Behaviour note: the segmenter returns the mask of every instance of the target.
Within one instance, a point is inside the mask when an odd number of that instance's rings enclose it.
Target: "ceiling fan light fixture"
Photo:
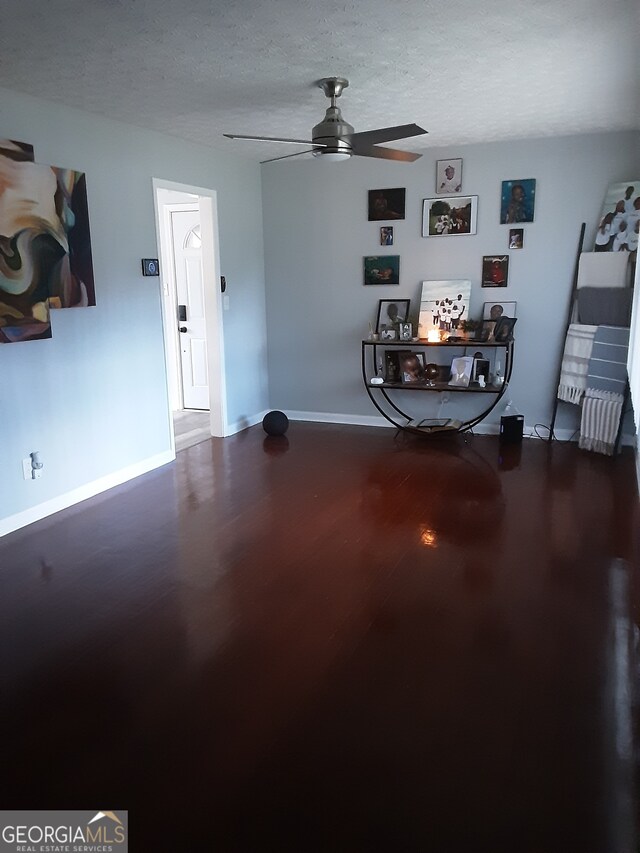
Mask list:
[[[352,157],[351,152],[345,151],[326,151],[319,149],[312,152],[314,157],[318,157],[324,160],[327,160],[332,162],[336,162],[348,160]]]

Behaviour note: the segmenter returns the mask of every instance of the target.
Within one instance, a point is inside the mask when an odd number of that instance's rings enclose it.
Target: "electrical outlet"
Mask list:
[[[26,480],[32,480],[32,461],[31,457],[27,457],[22,460],[23,478]]]
[[[43,469],[36,469],[34,468],[32,472],[32,478],[35,479],[39,479],[41,478],[43,473]]]

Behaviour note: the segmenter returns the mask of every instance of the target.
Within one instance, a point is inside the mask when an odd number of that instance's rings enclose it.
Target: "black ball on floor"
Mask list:
[[[284,434],[287,430],[289,425],[289,421],[287,417],[283,412],[275,410],[268,413],[264,416],[262,423],[263,428],[266,433],[271,436],[279,436]]]

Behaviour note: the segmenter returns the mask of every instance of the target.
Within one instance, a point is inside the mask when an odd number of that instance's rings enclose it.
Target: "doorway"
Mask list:
[[[216,195],[215,191],[154,179],[153,183],[157,233],[160,258],[162,307],[166,370],[172,449],[180,449],[181,442],[176,442],[176,430],[196,417],[209,435],[222,436],[227,435],[226,392],[224,377],[223,310],[220,285]],[[192,419],[184,417],[193,413]]]

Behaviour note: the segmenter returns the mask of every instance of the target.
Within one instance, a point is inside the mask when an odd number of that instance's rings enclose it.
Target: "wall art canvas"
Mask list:
[[[405,204],[406,188],[392,188],[390,189],[377,189],[368,191],[368,221],[401,220],[405,219]]]
[[[456,159],[440,160],[436,161],[436,194],[443,195],[453,195],[461,192],[462,188],[462,159],[458,158]]]
[[[507,180],[502,182],[501,203],[501,224],[514,224],[530,222],[534,220],[536,184],[536,179]]]
[[[454,335],[458,329],[462,320],[468,319],[471,288],[471,280],[435,280],[437,281],[423,281],[420,304],[419,325],[419,333],[421,338],[427,338],[429,331],[436,330]]]
[[[508,283],[508,275],[509,255],[501,255],[499,256],[483,256],[482,265],[482,287],[506,287]]]
[[[364,285],[399,285],[399,266],[400,256],[386,255],[384,256],[368,256],[364,257]]]
[[[640,225],[640,180],[632,180],[610,185],[606,193],[596,232],[594,248],[595,252],[612,251],[637,251]]]
[[[91,251],[85,177],[83,173],[36,163],[33,159],[33,148],[26,144],[4,140],[0,145],[0,343],[10,343],[51,337],[50,308],[79,307],[96,304]]]
[[[469,235],[476,233],[478,196],[459,196],[423,199],[423,214],[422,237],[435,237]]]

